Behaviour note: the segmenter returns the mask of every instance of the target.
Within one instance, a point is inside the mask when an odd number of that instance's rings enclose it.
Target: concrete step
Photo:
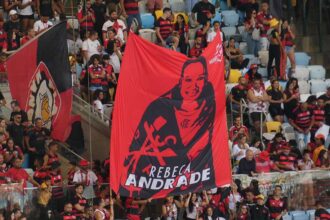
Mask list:
[[[322,52],[329,52],[330,50],[330,34],[328,35],[322,35],[322,41],[320,45],[319,35],[310,36],[306,36],[296,37],[295,41],[296,45],[296,50],[299,51],[303,51],[307,53],[313,53],[320,52],[320,46],[322,45]]]

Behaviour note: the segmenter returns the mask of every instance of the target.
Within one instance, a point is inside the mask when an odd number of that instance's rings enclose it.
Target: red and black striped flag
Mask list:
[[[70,121],[72,104],[72,81],[68,58],[68,53],[66,35],[66,23],[62,22],[39,35],[21,48],[8,59],[7,65],[9,84],[12,97],[19,101],[21,107],[27,112],[29,118],[33,123],[36,118],[40,118],[44,121],[44,126],[51,129],[51,135],[53,139],[64,141],[70,133],[71,127]]]

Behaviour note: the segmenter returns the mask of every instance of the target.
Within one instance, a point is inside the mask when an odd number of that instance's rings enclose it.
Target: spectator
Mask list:
[[[43,166],[45,168],[50,168],[54,162],[59,162],[59,157],[57,153],[58,153],[58,144],[55,142],[50,142],[48,146],[48,151],[43,158],[44,161]]]
[[[24,136],[25,132],[24,129],[25,129],[21,122],[22,118],[22,116],[18,111],[11,115],[13,115],[13,121],[12,123],[8,125],[8,129],[7,129],[11,138],[14,140],[14,144],[20,147],[24,150],[25,150],[24,140]]]
[[[85,40],[82,45],[82,54],[84,58],[84,62],[86,63],[90,60],[93,55],[99,55],[101,52],[102,48],[99,41],[98,40],[98,36],[97,32],[93,31],[90,31],[90,33],[88,39]]]
[[[53,1],[45,0],[37,0],[36,3],[36,11],[39,16],[39,17],[44,16],[46,16],[50,18],[53,18],[54,14],[53,13]]]
[[[267,0],[263,0],[261,5],[261,9],[259,13],[257,14],[257,18],[258,22],[261,26],[260,37],[260,50],[268,50],[268,47],[269,43],[267,37],[267,33],[270,28],[270,20],[273,18],[269,11],[269,5]]]
[[[110,215],[108,211],[104,208],[105,206],[105,201],[103,199],[97,198],[93,201],[93,202],[96,207],[95,206],[94,216],[95,220],[103,220],[110,219]]]
[[[97,89],[94,94],[95,94],[95,98],[93,104],[94,109],[95,109],[97,114],[103,119],[104,113],[104,108],[102,102],[104,98],[104,95],[102,90],[98,89]]]
[[[294,127],[295,131],[296,141],[298,144],[300,151],[302,152],[310,141],[310,131],[314,123],[314,117],[310,111],[308,110],[308,106],[306,102],[300,104],[299,108],[298,108],[292,113],[293,115],[291,119],[289,119],[290,124]]]
[[[247,205],[243,204],[244,205],[241,205],[239,210],[237,214],[237,220],[251,220],[251,218],[249,208]]]
[[[109,64],[113,67],[113,71],[117,79],[119,78],[120,68],[122,57],[122,53],[121,55],[120,49],[115,42],[116,41],[109,41],[107,49],[108,55],[109,53],[110,59]]]
[[[283,152],[278,155],[275,161],[276,166],[281,170],[284,171],[296,171],[297,169],[297,157],[291,151],[291,150],[290,146],[286,145],[284,145],[283,144],[282,149]]]
[[[149,12],[153,14],[154,12],[158,10],[162,10],[163,8],[163,1],[161,0],[148,0],[147,3],[147,8]]]
[[[90,83],[89,90],[93,93],[97,90],[103,90],[102,86],[102,82],[105,77],[105,72],[103,66],[100,64],[101,58],[98,54],[96,54],[91,57],[90,62],[91,63],[88,67],[88,71],[90,78]]]
[[[300,97],[298,84],[298,80],[295,78],[290,78],[290,79],[287,84],[284,93],[284,111],[285,115],[288,119],[292,119],[294,115],[292,114],[295,109],[297,108]]]
[[[20,46],[20,37],[23,35],[21,31],[22,30],[19,17],[16,10],[11,10],[9,13],[9,18],[10,18],[4,25],[4,29],[7,33],[7,39],[4,44],[3,47],[3,52],[12,51],[18,49]]]
[[[315,148],[313,152],[313,156],[312,159],[315,165],[319,157],[319,153],[323,150],[326,150],[325,145],[324,147],[325,139],[324,135],[320,134],[319,134],[315,136]]]
[[[227,46],[227,51],[228,51],[231,64],[231,68],[234,69],[238,69],[240,70],[245,68],[248,66],[249,60],[248,58],[244,59],[243,55],[239,48],[236,48],[235,45],[235,40],[232,36],[229,41],[228,48]]]
[[[30,165],[33,164],[35,158],[38,157],[43,157],[45,154],[45,147],[46,141],[50,139],[50,133],[49,129],[48,129],[43,126],[43,122],[41,118],[36,118],[35,121],[35,125],[28,133],[25,137],[25,139],[26,147],[29,153]]]
[[[245,157],[246,153],[246,152],[249,148],[249,145],[247,143],[247,137],[243,134],[239,134],[237,138],[237,144],[234,145],[232,151],[232,157],[238,162],[243,158]]]
[[[273,170],[279,170],[275,164],[274,164],[272,160],[271,161],[269,155],[268,151],[263,151],[255,158],[256,164],[256,173],[268,173],[272,171]]]
[[[109,27],[113,27],[117,34],[117,36],[124,44],[127,40],[127,31],[125,23],[120,19],[118,19],[117,13],[116,11],[112,11],[108,14],[110,14],[110,16],[108,20],[104,23],[102,28],[103,34],[103,40],[106,39],[106,34]]]
[[[18,113],[21,115],[22,119],[21,118],[21,122],[24,126],[24,124],[27,125],[28,121],[28,117],[26,112],[20,108],[18,101],[14,100],[10,103],[12,111],[10,117],[10,121],[14,121],[14,116],[17,112]]]
[[[282,196],[282,188],[280,185],[276,185],[274,191],[273,196],[270,196],[267,201],[265,205],[269,208],[270,216],[271,219],[282,219],[282,217],[286,214],[288,209],[287,205],[287,198],[283,197]]]
[[[87,31],[92,31],[94,30],[95,16],[94,11],[92,7],[92,4],[90,0],[86,0],[81,8],[80,6],[77,13],[77,18],[79,22],[80,26],[80,29],[81,33],[85,33]]]
[[[58,211],[61,212],[63,211],[64,194],[63,183],[63,179],[61,173],[60,166],[61,166],[60,162],[56,161],[51,164],[49,174],[51,187],[52,189],[52,196],[51,205],[53,209]]]
[[[94,25],[94,29],[98,34],[98,36],[102,36],[102,27],[105,22],[106,9],[106,5],[101,1],[103,0],[95,0],[93,4],[92,5],[92,9],[94,13],[95,19]],[[101,41],[103,40],[101,39],[100,39]]]
[[[4,29],[4,20],[3,16],[0,16],[0,52],[2,52],[5,42],[7,38],[7,34],[5,30]],[[6,59],[6,58],[2,53],[1,55],[4,59],[5,61]],[[1,72],[5,72],[5,70],[1,70]]]
[[[285,48],[286,55],[287,55],[290,61],[291,65],[291,73],[295,73],[296,64],[295,61],[295,46],[294,42],[295,36],[291,28],[288,20],[283,20],[283,21],[280,34],[283,47]]]
[[[247,12],[247,14],[246,19],[244,23],[246,35],[247,39],[246,37],[248,48],[248,50],[249,54],[253,54],[256,56],[258,56],[259,46],[259,39],[257,38],[260,38],[260,27],[257,20],[257,11],[255,10],[251,10]],[[259,31],[259,35],[258,33]]]
[[[78,183],[75,186],[75,194],[71,201],[71,203],[73,206],[73,211],[72,211],[75,217],[78,219],[83,217],[88,204],[87,205],[87,200],[84,196],[83,198],[84,184]]]
[[[325,102],[325,104],[330,104],[330,87],[327,87],[327,89],[326,93],[320,96],[319,99],[323,99]]]
[[[253,86],[248,92],[247,99],[248,97],[248,106],[250,115],[256,132],[259,133],[262,125],[260,124],[262,123],[264,119],[261,119],[262,115],[267,111],[268,105],[269,97],[265,91],[261,86],[261,80],[256,78],[253,82]]]
[[[181,208],[181,203],[173,198],[172,196],[168,196],[170,197],[166,197],[166,200],[162,206],[162,218],[167,219],[165,220],[177,219],[178,217],[178,208]]]
[[[6,13],[10,13],[11,10],[16,10],[17,8],[20,3],[20,1],[14,1],[8,0],[4,0],[3,4],[4,8],[4,10]]]
[[[67,172],[68,185],[73,185],[73,180],[75,172],[78,170],[77,165],[78,164],[74,161],[70,161],[69,164],[70,165]]]
[[[324,149],[320,151],[318,158],[316,164],[315,162],[316,167],[328,169],[326,168],[329,168],[329,166],[328,151]]]
[[[97,179],[98,180],[96,175],[92,170],[88,169],[89,164],[90,165],[88,161],[84,160],[81,160],[79,163],[80,169],[78,169],[75,173],[73,178],[73,182],[77,184],[83,184],[85,188],[84,190],[84,194],[83,194],[86,199],[90,199],[95,197],[94,189],[93,186],[97,183]]]
[[[311,140],[314,140],[315,135],[317,131],[325,122],[325,117],[324,100],[319,97],[317,100],[317,105],[312,109],[312,113],[314,116],[314,123],[311,129]]]
[[[206,212],[204,214],[203,220],[217,219],[218,220],[225,220],[221,215],[216,213],[212,207],[213,206],[209,206],[206,208]]]
[[[178,14],[176,18],[177,21],[176,22],[173,27],[175,34],[179,40],[179,44],[178,46],[180,50],[181,53],[186,54],[187,54],[187,52],[189,41],[189,28],[185,21],[184,17],[182,14]]]
[[[315,216],[315,220],[323,220],[330,219],[330,214],[325,208],[322,204],[321,201],[317,201],[315,206],[316,206]]]
[[[264,87],[264,85],[262,81],[262,77],[260,73],[258,73],[258,65],[256,64],[252,64],[251,63],[250,68],[247,73],[246,73],[244,77],[248,80],[249,87],[252,87],[253,86],[253,82],[255,79],[259,79],[261,82],[263,89]]]
[[[251,219],[265,220],[269,220],[270,218],[270,216],[269,209],[265,206],[264,201],[264,196],[261,194],[260,194],[255,197],[257,201],[257,204],[250,209]]]
[[[205,25],[209,27],[210,25],[211,18],[214,17],[215,13],[215,6],[212,4],[207,0],[203,0],[201,1],[196,3],[193,7],[191,12],[192,12],[191,16],[193,23],[194,21],[196,25]],[[195,13],[197,13],[197,20],[196,22]]]
[[[73,206],[71,202],[68,201],[64,203],[64,211],[65,212],[61,213],[61,218],[62,216],[63,220],[68,219],[68,220],[71,219],[75,219],[76,217],[73,212]]]
[[[107,38],[103,39],[103,44],[106,51],[107,53],[110,48],[108,48],[110,40],[111,41],[113,41],[119,49],[120,48],[121,48],[123,44],[123,43],[120,38],[116,36],[117,32],[116,31],[113,27],[109,27],[107,32],[106,37]]]
[[[120,3],[122,11],[122,17],[123,15],[126,19],[127,24],[127,28],[130,29],[132,28],[132,24],[134,19],[138,22],[138,27],[139,29],[142,25],[141,17],[140,17],[138,1],[134,0],[120,0]]]
[[[108,98],[109,96],[108,101],[112,102],[114,101],[117,84],[117,78],[114,72],[113,73],[113,68],[111,64],[110,66],[110,59],[109,55],[104,55],[103,58],[103,67],[105,71],[106,75],[106,81],[105,79],[106,85],[107,86],[104,86],[103,87],[103,91],[104,91],[106,91]],[[105,90],[105,87],[108,89]]]
[[[29,29],[33,27],[34,19],[34,15],[33,8],[35,4],[35,2],[31,0],[21,0],[23,1],[19,1],[18,7],[19,11],[19,16],[21,17],[22,27],[22,31],[25,32]]]
[[[14,143],[13,139],[9,138],[7,141],[7,142],[6,146],[4,150],[5,160],[8,165],[12,164],[16,158],[18,158],[22,160],[24,159],[23,152],[19,146],[14,145]]]
[[[216,35],[219,30],[220,33],[221,40],[224,44],[225,40],[224,33],[221,31],[220,26],[220,22],[216,20],[216,21],[213,22],[213,27],[207,34],[207,43],[208,43],[212,42]]]
[[[43,167],[44,162],[43,158],[36,158],[34,162],[34,164],[35,170],[33,174],[33,178],[37,183],[42,184],[45,180],[48,175],[48,168]]]
[[[234,123],[232,127],[229,130],[229,137],[232,142],[236,142],[236,139],[242,134],[244,134],[248,140],[249,138],[249,133],[247,127],[242,124],[241,122],[241,118],[240,116],[236,116],[234,119]]]
[[[189,194],[185,202],[184,207],[186,208],[187,218],[188,220],[197,219],[198,216],[200,211],[200,204],[198,200],[197,194],[195,193],[189,193]]]
[[[46,30],[52,26],[53,26],[53,24],[50,20],[49,22],[49,17],[44,15],[39,18],[41,19],[35,22],[33,27],[35,32],[37,35]]]
[[[310,157],[310,152],[308,150],[304,150],[303,155],[303,159],[298,160],[298,168],[301,170],[310,170],[316,167],[315,166],[315,165],[313,161]]]
[[[172,16],[172,12],[170,8],[164,8],[163,11],[163,15],[156,21],[155,26],[156,34],[158,41],[159,44],[165,47],[167,46],[171,46],[173,50],[176,50],[178,46],[179,42],[179,39],[175,36],[171,35],[173,34],[173,30],[170,18]]]
[[[228,207],[230,211],[231,215],[231,216],[235,217],[238,210],[237,209],[242,201],[243,199],[241,195],[238,191],[238,188],[236,184],[234,183],[232,183],[231,186],[231,192],[229,196],[229,207]]]
[[[243,204],[245,204],[249,207],[248,208],[252,209],[251,208],[256,205],[254,198],[255,200],[255,196],[253,192],[250,188],[246,188],[248,189],[245,192],[245,200]]]
[[[247,101],[247,91],[248,93],[247,84],[247,80],[243,76],[239,78],[239,84],[233,87],[229,96],[229,98],[231,102],[231,110],[236,112],[241,113],[241,107],[243,107],[242,104],[243,103]]]
[[[279,21],[272,19],[270,23],[272,29],[269,35],[269,43],[270,41],[269,50],[269,56],[268,63],[267,67],[268,77],[269,78],[273,75],[284,80],[282,76],[280,65],[281,59],[281,46],[282,48],[281,40],[279,34]],[[275,69],[272,68],[273,62],[275,59]],[[274,70],[276,70],[276,75],[274,71]],[[273,74],[272,72],[273,69]]]
[[[35,37],[36,33],[34,30],[33,26],[31,29],[30,27],[27,31],[27,34],[22,37],[21,40],[20,45],[22,46],[28,42]]]
[[[33,184],[33,185],[38,187],[40,185],[20,166],[22,165],[22,161],[20,158],[16,158],[13,162],[13,167],[8,170],[6,174],[6,175],[9,179],[10,182],[8,183],[22,183],[23,187],[25,188],[27,185],[27,181],[28,181]]]
[[[272,82],[272,86],[271,90],[268,90],[267,93],[270,98],[269,102],[270,102],[269,108],[269,112],[272,118],[276,121],[283,123],[284,119],[284,111],[282,108],[282,104],[284,101],[284,96],[280,88],[279,87],[279,81],[277,80],[273,80]]]
[[[239,162],[239,164],[237,173],[240,174],[245,174],[251,176],[256,176],[256,162],[254,158],[254,154],[253,151],[248,149],[247,151],[246,149],[246,154],[245,158],[242,158]]]
[[[204,49],[202,45],[202,38],[200,37],[196,37],[194,46],[190,49],[189,53],[189,57],[194,58],[196,58],[200,56],[204,50]]]
[[[126,210],[128,210],[127,214],[126,216],[128,220],[134,220],[141,219],[141,214],[144,209],[146,205],[146,204],[151,202],[151,199],[143,200],[138,200],[131,197],[127,198],[126,197],[125,206]]]

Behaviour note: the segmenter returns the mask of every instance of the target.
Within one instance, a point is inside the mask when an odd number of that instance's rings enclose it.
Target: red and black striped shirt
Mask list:
[[[56,199],[57,198],[62,198],[64,197],[64,193],[62,185],[62,176],[60,175],[56,175],[50,174],[51,178],[51,185],[53,186],[52,189],[52,197]]]
[[[328,211],[323,208],[319,209],[318,208],[315,212],[315,217],[317,217],[321,220],[330,220],[330,215]]]
[[[269,209],[271,219],[275,219],[278,216],[284,211],[287,210],[287,199],[285,198],[281,198],[278,200],[272,197],[270,197],[267,201],[266,205]]]
[[[102,75],[103,67],[101,65],[93,66],[95,65],[91,65],[88,67],[88,71],[91,76],[92,74],[96,76],[96,78],[92,78],[91,81],[91,86],[100,86],[102,84],[102,80],[101,75]]]
[[[309,110],[303,111],[299,108],[294,112],[294,123],[300,128],[304,130],[308,128],[311,124],[312,120],[312,115],[310,111]]]
[[[284,153],[280,153],[282,154],[278,155],[277,160],[276,160],[279,164],[280,165],[286,166],[288,168],[281,168],[281,169],[289,171],[294,170],[295,166],[296,162],[297,164],[297,159],[295,155],[292,154],[286,155]]]
[[[159,30],[160,34],[163,39],[164,40],[165,40],[171,35],[172,31],[172,25],[170,20],[169,19],[165,19],[162,17],[160,17],[157,21],[155,25],[155,26],[159,28]]]
[[[138,1],[134,0],[124,0],[124,7],[127,15],[130,15],[139,14],[139,12]]]
[[[314,123],[313,128],[312,126],[312,130],[314,130],[314,131],[318,129],[325,120],[325,112],[324,108],[319,107],[315,107],[317,108],[313,109]]]

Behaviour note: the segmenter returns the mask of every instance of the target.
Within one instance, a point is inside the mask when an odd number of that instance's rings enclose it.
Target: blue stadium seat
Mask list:
[[[213,26],[213,22],[216,21],[220,22],[221,24],[222,18],[221,20],[221,15],[217,10],[216,13],[214,17],[214,18],[211,19],[211,23]]]
[[[315,219],[315,210],[307,210],[306,212],[309,216],[309,218],[310,220]]]
[[[144,13],[146,14],[141,14],[142,28],[145,29],[150,29],[154,28],[154,25],[155,21],[154,16],[150,13]]]
[[[311,57],[306,54],[307,53],[301,52],[297,52],[296,54],[295,52],[295,57],[296,65],[299,65],[308,66],[310,61]]]
[[[316,79],[324,80],[325,78],[326,72],[325,68],[321,65],[311,65],[307,67],[309,69],[310,73],[310,78],[311,80]]]
[[[237,25],[238,25],[239,17],[239,15],[235,12],[237,11],[231,10],[227,10],[229,11],[224,11],[221,13],[223,17],[223,21],[226,26],[230,26],[233,27]]]
[[[292,216],[288,214],[287,214],[283,216],[283,220],[292,220]]]
[[[224,31],[225,37],[229,39],[231,35],[232,36],[236,34],[236,27],[223,27],[222,29],[223,33]]]
[[[180,12],[185,11],[185,3],[182,1],[175,1],[171,4],[171,8],[173,12]]]
[[[279,83],[282,89],[282,91],[284,91],[286,87],[287,81],[279,81]]]
[[[309,220],[309,215],[305,213],[302,213],[298,214],[292,215],[293,218],[291,219],[296,220]]]

